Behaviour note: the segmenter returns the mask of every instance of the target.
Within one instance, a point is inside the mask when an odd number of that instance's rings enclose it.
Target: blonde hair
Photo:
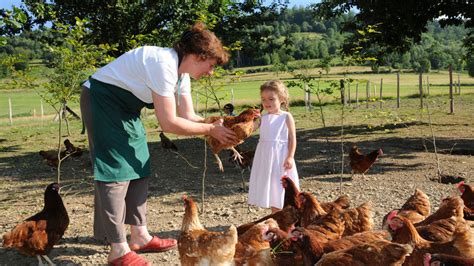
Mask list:
[[[224,48],[219,38],[212,32],[207,29],[204,23],[200,22],[197,22],[188,30],[183,33],[180,39],[172,46],[178,54],[181,60],[186,54],[196,54],[203,60],[209,59],[209,58],[217,60],[217,64],[222,65],[228,62],[229,58],[229,54]]]
[[[270,80],[261,85],[260,90],[260,94],[264,91],[271,91],[276,93],[277,94],[283,108],[287,111],[289,110],[289,93],[287,88],[284,84],[284,83],[279,80]]]

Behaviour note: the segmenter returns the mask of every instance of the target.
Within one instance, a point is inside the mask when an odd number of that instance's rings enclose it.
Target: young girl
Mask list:
[[[289,96],[288,90],[282,82],[278,80],[272,80],[263,84],[260,89],[262,105],[267,114],[263,115],[261,119],[260,132],[260,137],[255,154],[250,178],[248,203],[257,206],[266,208],[271,207],[272,212],[276,212],[283,207],[284,195],[284,190],[281,183],[281,176],[288,175],[299,189],[299,181],[294,159],[296,147],[296,141],[295,124],[293,116],[289,112],[281,110],[282,106],[285,110],[288,110]]]

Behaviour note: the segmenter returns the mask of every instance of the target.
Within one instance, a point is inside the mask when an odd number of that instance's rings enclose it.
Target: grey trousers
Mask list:
[[[94,181],[95,186],[94,209],[94,237],[99,240],[105,240],[111,243],[119,243],[127,241],[126,236],[125,224],[141,226],[146,225],[146,213],[148,185],[148,178],[141,178],[135,180],[120,182],[110,182]]]
[[[111,243],[117,243],[126,242],[126,232],[124,226],[126,224],[142,226],[146,224],[146,204],[148,189],[148,178],[142,178],[134,180],[119,182],[110,182],[94,181],[95,194],[94,197],[94,237],[99,240],[105,240]],[[81,114],[87,131],[92,167],[94,164],[94,147],[92,137],[92,115],[90,103],[90,93],[88,88],[83,87],[81,93],[80,100]]]

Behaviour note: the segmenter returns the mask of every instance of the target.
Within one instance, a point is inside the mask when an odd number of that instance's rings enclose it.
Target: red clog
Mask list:
[[[121,257],[118,258],[109,263],[109,265],[116,266],[125,266],[129,265],[138,266],[150,266],[153,264],[152,263],[143,258],[133,251],[127,253]]]
[[[140,252],[162,252],[167,251],[176,247],[177,245],[177,240],[173,239],[160,239],[159,237],[155,236],[154,236],[150,242],[145,245],[141,247],[138,247],[138,245],[130,245],[130,249],[133,251]]]

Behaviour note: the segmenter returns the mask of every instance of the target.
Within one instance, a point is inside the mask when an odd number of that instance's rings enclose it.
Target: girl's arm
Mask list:
[[[295,122],[293,116],[289,112],[286,119],[286,124],[288,128],[288,155],[284,163],[284,168],[287,169],[291,169],[294,165],[294,157],[296,149],[296,135]]]

